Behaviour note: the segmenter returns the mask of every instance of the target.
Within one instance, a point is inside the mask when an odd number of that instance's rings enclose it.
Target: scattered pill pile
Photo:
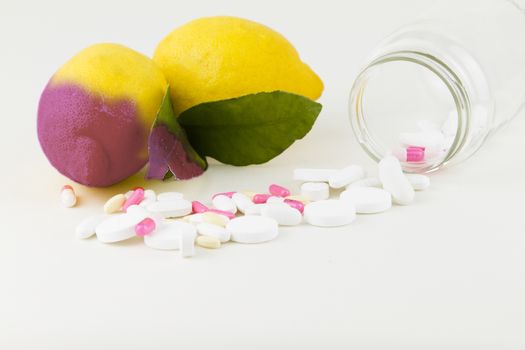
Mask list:
[[[332,227],[350,224],[356,219],[356,214],[370,214],[383,212],[391,208],[392,204],[407,205],[413,201],[416,190],[425,190],[430,184],[429,178],[423,175],[403,173],[399,160],[393,156],[387,156],[378,163],[378,177],[365,177],[365,171],[361,166],[351,165],[342,169],[296,169],[293,174],[294,180],[302,182],[300,194],[292,194],[288,188],[272,183],[265,193],[250,191],[231,191],[214,194],[210,199],[211,205],[185,199],[183,194],[178,192],[166,192],[157,194],[151,190],[138,187],[124,194],[118,194],[108,199],[103,208],[104,213],[87,218],[77,226],[76,235],[83,239],[96,235],[98,240],[105,243],[119,242],[136,236],[143,237],[146,246],[163,250],[179,250],[183,258],[195,255],[195,244],[203,248],[216,249],[226,242],[251,243],[261,243],[275,239],[279,234],[279,226],[294,226],[303,223],[321,227]],[[335,198],[330,198],[330,189],[345,189]],[[64,203],[64,190],[74,194],[71,187],[64,189],[61,196]]]

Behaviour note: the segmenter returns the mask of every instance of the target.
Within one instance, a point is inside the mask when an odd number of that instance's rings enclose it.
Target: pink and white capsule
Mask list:
[[[298,210],[301,214],[304,212],[304,204],[300,201],[295,200],[291,199],[285,199],[284,202],[286,204],[293,208]]]
[[[202,213],[208,211],[209,209],[207,206],[198,201],[193,201],[192,204],[192,213]]]
[[[70,185],[66,185],[62,187],[62,188],[60,196],[62,205],[66,207],[74,207],[77,201],[76,195],[74,190]]]
[[[140,187],[138,187],[134,189],[132,194],[126,200],[122,206],[122,209],[125,213],[130,205],[138,205],[144,198],[144,189]]]
[[[148,217],[139,222],[135,227],[135,232],[137,236],[141,236],[142,237],[147,235],[154,231],[156,227],[155,221],[152,219]]]
[[[270,194],[257,194],[252,197],[252,199],[253,203],[258,204],[263,204],[267,202],[268,198],[272,197],[271,196]]]

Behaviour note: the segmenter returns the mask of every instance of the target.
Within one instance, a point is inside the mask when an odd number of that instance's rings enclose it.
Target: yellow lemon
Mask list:
[[[203,18],[192,21],[174,30],[160,42],[155,52],[153,60],[164,73],[169,83],[174,110],[176,114],[201,103],[232,98],[259,92],[267,92],[279,90],[302,95],[314,100],[319,98],[323,90],[323,83],[307,64],[302,62],[297,51],[281,34],[259,23],[235,17],[220,16]]]

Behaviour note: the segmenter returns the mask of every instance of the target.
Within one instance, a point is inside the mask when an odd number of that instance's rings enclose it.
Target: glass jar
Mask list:
[[[373,159],[378,160],[387,154],[397,155],[406,172],[427,172],[464,160],[473,154],[494,131],[514,117],[525,103],[525,1],[499,0],[462,0],[441,2],[416,22],[402,27],[383,41],[372,54],[365,67],[356,78],[350,94],[349,113],[354,132],[360,144]]]

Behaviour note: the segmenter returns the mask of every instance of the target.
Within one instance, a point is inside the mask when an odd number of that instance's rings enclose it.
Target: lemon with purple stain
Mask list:
[[[140,170],[148,162],[148,137],[168,87],[168,83],[159,68],[147,57],[129,48],[115,44],[104,43],[88,47],[78,53],[57,71],[50,80],[42,93],[39,104],[37,125],[39,141],[45,154],[53,166],[62,174],[79,183],[90,186],[109,186],[126,178]]]

